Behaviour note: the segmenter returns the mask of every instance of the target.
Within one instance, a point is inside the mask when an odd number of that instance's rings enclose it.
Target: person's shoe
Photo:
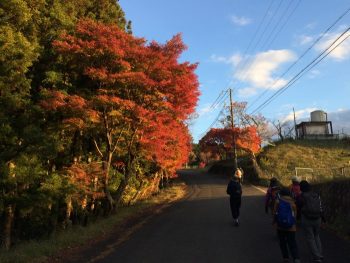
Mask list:
[[[289,258],[284,258],[283,261],[285,263],[289,262]]]
[[[315,258],[314,257],[313,262],[318,263],[322,262],[323,260],[323,256],[318,257],[320,258]]]

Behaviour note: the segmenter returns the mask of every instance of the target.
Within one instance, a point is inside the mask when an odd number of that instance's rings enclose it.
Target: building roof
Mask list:
[[[314,122],[316,121],[312,122],[311,121],[309,122],[302,122],[296,125],[296,127],[307,126],[314,126],[325,125],[331,123],[331,121],[320,121]]]

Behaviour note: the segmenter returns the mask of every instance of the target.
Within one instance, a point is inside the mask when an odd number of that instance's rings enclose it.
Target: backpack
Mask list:
[[[303,215],[307,218],[312,219],[317,219],[321,217],[321,202],[320,197],[317,193],[313,192],[309,192],[311,193],[304,194],[302,195],[303,201],[303,205],[301,210]]]
[[[277,224],[280,228],[287,229],[291,228],[295,223],[295,218],[293,214],[292,208],[290,203],[281,199],[280,198],[276,214],[276,218]]]

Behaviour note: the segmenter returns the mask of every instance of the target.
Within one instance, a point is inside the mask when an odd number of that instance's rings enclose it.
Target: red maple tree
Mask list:
[[[212,128],[199,142],[202,152],[210,152],[213,154],[227,154],[232,151],[235,142],[237,148],[241,149],[251,154],[255,154],[260,150],[261,140],[260,136],[258,134],[256,126],[248,126],[240,128],[238,127],[232,128]],[[235,138],[235,141],[232,139]]]
[[[46,110],[60,111],[64,118],[64,123],[74,129],[83,129],[90,133],[94,139],[96,151],[104,162],[105,177],[103,182],[106,195],[112,208],[115,201],[109,192],[109,186],[110,170],[115,159],[123,159],[125,164],[123,170],[125,175],[120,185],[115,198],[119,199],[127,184],[132,174],[134,161],[140,156],[154,161],[159,167],[172,173],[185,162],[190,150],[190,138],[187,127],[184,123],[194,111],[199,95],[197,77],[194,72],[197,65],[186,62],[178,63],[179,56],[186,49],[179,34],[163,45],[155,42],[147,43],[144,39],[135,37],[121,30],[117,26],[106,25],[90,20],[79,21],[73,34],[63,34],[59,40],[54,41],[53,45],[62,58],[71,83],[66,92],[56,90],[46,91],[46,99],[41,103]]]

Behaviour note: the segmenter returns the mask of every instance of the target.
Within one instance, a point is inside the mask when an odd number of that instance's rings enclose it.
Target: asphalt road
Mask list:
[[[189,196],[184,200],[175,204],[150,220],[141,228],[131,235],[129,239],[111,250],[106,247],[106,251],[102,248],[100,255],[106,256],[96,258],[89,262],[117,262],[126,263],[131,262],[135,263],[144,262],[219,262],[242,263],[265,263],[282,262],[275,229],[271,226],[271,218],[264,213],[263,200],[264,193],[249,185],[244,186],[240,221],[242,225],[234,227],[231,217],[228,197],[226,193],[227,180],[204,174],[188,171],[184,171],[180,174],[189,186],[190,192]],[[350,244],[330,233],[323,231],[322,238],[324,249],[325,262],[336,263],[350,263]],[[301,230],[297,235],[301,258],[301,262],[311,262],[305,241]]]

